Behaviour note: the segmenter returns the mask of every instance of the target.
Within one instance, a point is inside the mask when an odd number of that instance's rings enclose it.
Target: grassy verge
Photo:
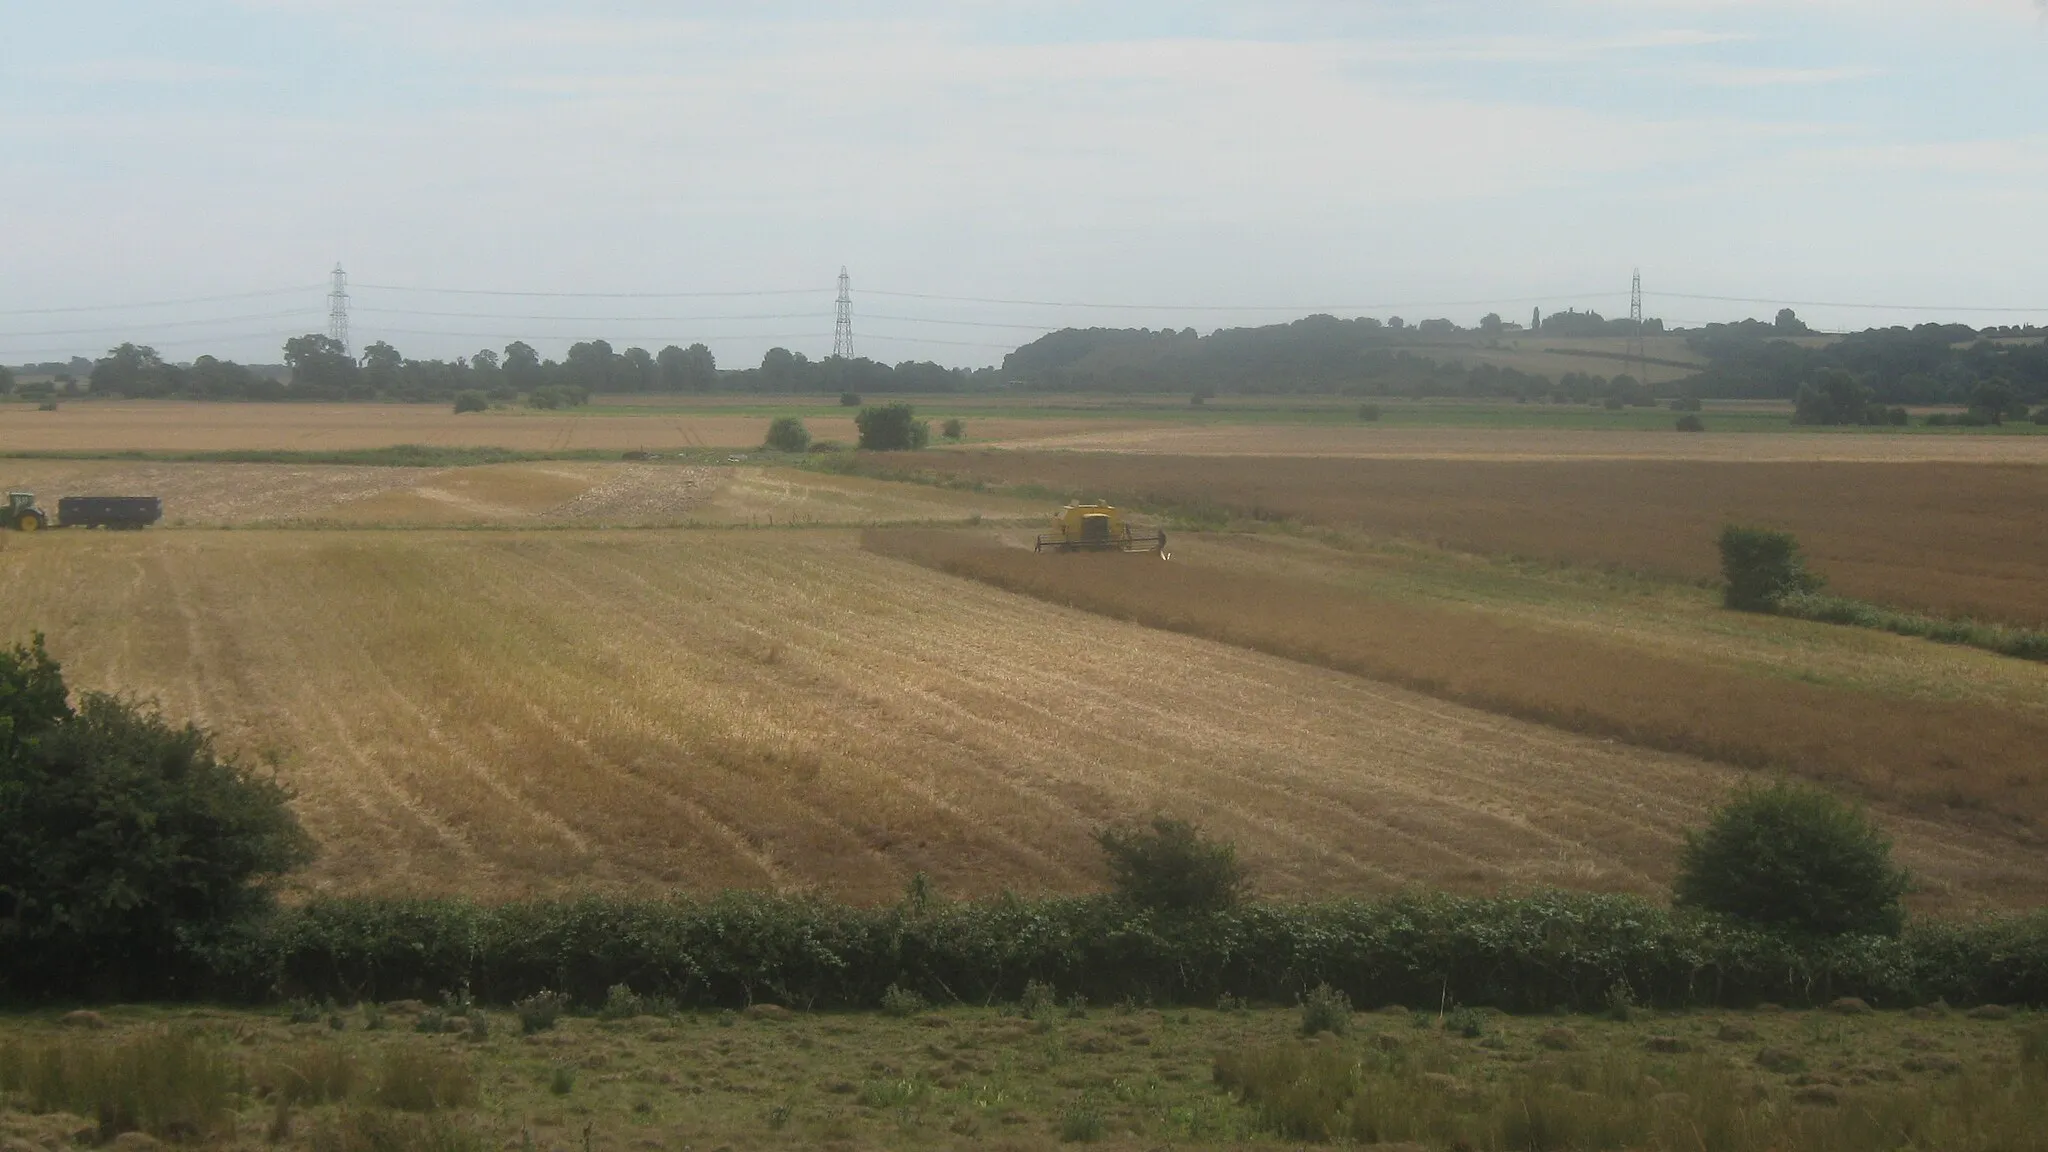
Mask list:
[[[51,1013],[0,1018],[0,1139],[34,1147],[105,1143],[124,1130],[205,1146],[348,1149],[944,1148],[990,1146],[1027,1152],[1076,1144],[1124,1148],[1291,1147],[1410,1140],[1427,1149],[1598,1148],[1740,1152],[1932,1147],[1958,1152],[2038,1149],[2047,1109],[2039,1021],[1979,1019],[1956,1013],[1743,1012],[1509,1016],[1447,1006],[1343,1014],[1322,1022],[1337,1030],[1303,1038],[1303,1013],[1286,1006],[1162,1009],[1131,1003],[1103,1006],[1045,994],[1024,1004],[878,1014],[688,1012],[629,1002],[565,1017],[529,1034],[511,1013],[401,1002],[312,1011],[112,1009],[92,1027],[65,1026]],[[120,1104],[148,1097],[155,1110],[126,1112]]]
[[[1775,614],[1820,622],[1853,626],[1971,647],[2026,660],[2048,662],[2048,633],[1968,620],[1950,620],[1899,611],[1855,600],[1815,593],[1802,593],[1779,598]]]

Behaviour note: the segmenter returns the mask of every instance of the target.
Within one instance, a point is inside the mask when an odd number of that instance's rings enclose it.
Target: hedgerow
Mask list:
[[[1361,1007],[1451,1002],[1517,1011],[1600,1008],[1623,986],[1636,1003],[1663,1007],[1820,1003],[1845,995],[1892,1007],[1944,998],[1953,1003],[2048,1003],[2048,915],[1913,922],[1900,937],[1803,938],[1622,896],[1554,893],[1508,898],[1429,896],[1306,904],[1255,903],[1204,913],[1160,912],[1105,897],[1061,897],[861,908],[810,898],[738,893],[704,900],[584,900],[487,906],[458,900],[323,900],[279,913],[215,956],[216,998],[434,999],[455,988],[501,1005],[551,989],[594,1007],[617,985],[697,1009],[769,1001],[805,1008],[876,1008],[892,988],[940,1003],[1014,1001],[1032,980],[1096,1002],[1216,1003],[1220,995],[1288,1004],[1325,983]]]

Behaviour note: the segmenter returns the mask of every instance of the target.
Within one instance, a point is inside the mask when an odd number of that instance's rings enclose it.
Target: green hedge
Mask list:
[[[1463,1004],[1523,1011],[1601,1008],[1621,984],[1637,1003],[1664,1006],[1811,1004],[1849,995],[1892,1008],[1944,998],[1953,1003],[2048,1003],[2048,914],[1915,924],[1900,938],[1850,937],[1802,941],[1668,909],[1631,897],[1555,893],[1516,898],[1421,897],[1308,904],[1264,903],[1201,916],[1148,913],[1100,896],[861,908],[802,898],[739,893],[709,900],[586,900],[486,906],[458,901],[328,900],[279,914],[213,958],[214,985],[173,992],[222,1000],[435,998],[464,986],[481,1001],[504,1003],[549,988],[596,1005],[614,983],[702,1008],[769,1001],[805,1008],[871,1007],[892,983],[941,1003],[1013,1000],[1032,979],[1097,1002],[1214,1003],[1218,995],[1290,1003],[1306,988],[1325,982],[1362,1006]]]

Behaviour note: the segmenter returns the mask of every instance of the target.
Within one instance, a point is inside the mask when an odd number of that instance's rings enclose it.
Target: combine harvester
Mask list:
[[[1103,502],[1068,505],[1054,517],[1054,532],[1037,536],[1036,552],[1114,551],[1128,553],[1153,553],[1167,559],[1165,532],[1161,530],[1137,534],[1121,511]]]
[[[34,493],[9,492],[4,513],[0,513],[0,527],[26,532],[33,532],[52,527],[102,527],[112,529],[140,529],[161,519],[162,505],[159,497],[103,496],[77,496],[60,498],[55,522],[36,504]]]

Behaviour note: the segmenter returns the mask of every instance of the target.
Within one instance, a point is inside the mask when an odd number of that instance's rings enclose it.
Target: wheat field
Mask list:
[[[154,696],[170,715],[198,719],[244,756],[274,760],[323,850],[302,886],[332,892],[458,892],[487,898],[566,892],[815,888],[862,901],[891,898],[919,870],[953,894],[1088,889],[1102,882],[1090,834],[1104,821],[1162,810],[1190,817],[1237,841],[1266,891],[1278,895],[1382,892],[1421,882],[1470,891],[1538,885],[1653,891],[1667,880],[1680,837],[1739,777],[1727,767],[1559,732],[1249,650],[1107,620],[863,552],[854,532],[158,531],[136,534],[54,533],[6,544],[0,562],[20,634],[38,626],[78,686]],[[1904,856],[1944,905],[2014,901],[2048,889],[2040,853],[1943,823],[1889,814]]]

